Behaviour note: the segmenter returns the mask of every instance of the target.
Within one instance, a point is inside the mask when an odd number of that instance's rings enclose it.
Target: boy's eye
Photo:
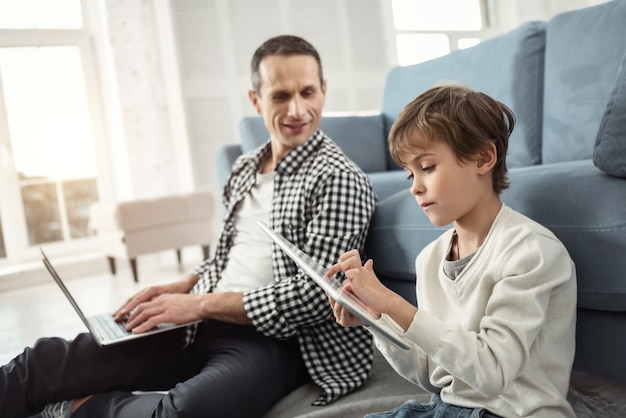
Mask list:
[[[409,173],[407,177],[407,180],[413,180],[414,176],[412,173]]]
[[[428,173],[434,171],[435,167],[436,166],[432,165],[430,166],[426,166],[421,168],[422,171]]]

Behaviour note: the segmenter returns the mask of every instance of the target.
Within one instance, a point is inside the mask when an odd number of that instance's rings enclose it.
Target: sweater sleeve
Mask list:
[[[375,338],[374,340],[377,348],[396,372],[405,379],[426,390],[432,393],[437,393],[438,389],[430,383],[429,378],[428,355],[419,347],[415,341],[407,337],[403,341],[409,345],[408,351],[399,347],[390,341],[374,329],[369,329]],[[401,335],[408,336],[396,323],[396,331]],[[383,314],[380,320],[384,321],[387,314]]]

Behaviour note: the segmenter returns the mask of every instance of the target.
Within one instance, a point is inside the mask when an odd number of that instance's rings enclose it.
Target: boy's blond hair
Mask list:
[[[455,84],[436,86],[425,91],[404,107],[391,129],[389,136],[389,145],[391,156],[400,165],[405,168],[411,155],[415,155],[419,147],[424,147],[424,142],[418,143],[415,136],[422,141],[439,140],[449,145],[459,160],[465,162],[469,161],[482,151],[486,150],[490,142],[494,143],[497,151],[497,161],[492,173],[494,191],[499,194],[510,185],[507,177],[506,156],[509,137],[515,125],[514,113],[505,105],[483,93],[474,91],[464,86]]]

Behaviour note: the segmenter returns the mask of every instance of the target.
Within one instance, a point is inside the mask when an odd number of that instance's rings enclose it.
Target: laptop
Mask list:
[[[334,277],[326,277],[327,269],[275,231],[263,221],[258,218],[257,222],[261,229],[315,282],[331,297],[372,328],[402,349],[409,349],[409,345],[404,342],[398,331],[394,330],[394,326],[399,327],[390,318],[384,317],[381,319],[372,314],[362,302],[349,292],[338,291],[342,286],[341,282]]]
[[[187,326],[200,321],[182,324],[161,324],[151,330],[143,333],[135,334],[126,330],[124,322],[116,322],[111,314],[102,314],[87,317],[67,288],[44,252],[40,247],[43,258],[42,261],[47,269],[93,337],[100,346],[104,346],[116,344],[141,338]]]

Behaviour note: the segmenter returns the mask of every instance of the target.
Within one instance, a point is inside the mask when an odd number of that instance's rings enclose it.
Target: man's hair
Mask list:
[[[321,59],[318,52],[313,45],[302,38],[291,35],[281,35],[269,39],[256,49],[251,61],[251,80],[254,91],[259,95],[262,82],[259,70],[260,64],[263,59],[269,56],[280,55],[285,56],[304,55],[313,57],[317,62],[320,81],[321,86],[323,83],[323,76]]]
[[[483,93],[474,91],[462,85],[449,84],[436,86],[422,93],[402,109],[389,134],[389,147],[392,158],[401,166],[406,167],[411,157],[425,143],[416,143],[414,137],[418,136],[424,141],[438,140],[449,145],[459,160],[466,162],[488,148],[490,142],[494,143],[497,151],[497,160],[492,173],[494,191],[499,194],[509,186],[506,163],[506,156],[509,137],[515,125],[515,116],[509,107]]]

